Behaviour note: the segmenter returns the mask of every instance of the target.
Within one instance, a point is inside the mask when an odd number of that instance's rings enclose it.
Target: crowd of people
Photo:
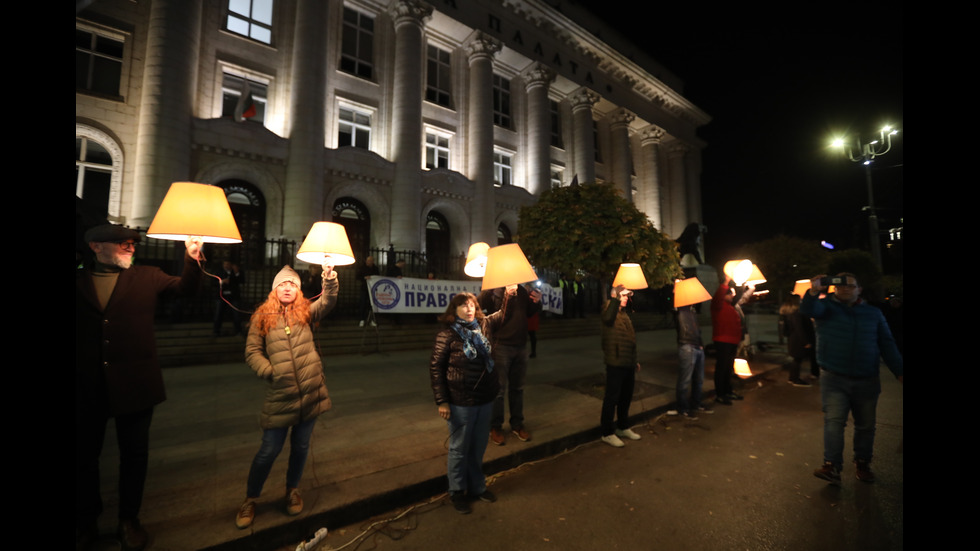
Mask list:
[[[102,511],[98,466],[107,422],[114,418],[120,453],[118,538],[125,549],[144,549],[149,538],[138,519],[148,464],[148,435],[154,407],[166,398],[153,344],[153,315],[160,299],[193,294],[201,284],[201,242],[188,239],[182,276],[168,276],[158,269],[131,265],[139,233],[119,226],[105,225],[90,229],[85,236],[94,258],[76,273],[76,538],[81,549],[98,539],[97,520]],[[482,461],[488,444],[505,445],[504,412],[509,408],[508,429],[522,443],[532,439],[525,421],[524,387],[527,370],[527,340],[537,327],[541,295],[518,284],[474,294],[456,293],[442,315],[429,364],[429,377],[437,414],[446,421],[448,433],[447,477],[450,502],[459,513],[469,513],[473,501],[494,502],[497,498],[487,487]],[[804,296],[788,300],[780,312],[789,342],[790,382],[799,387],[811,386],[801,373],[801,363],[809,359],[812,378],[819,377],[824,416],[824,463],[813,475],[839,485],[843,467],[844,425],[853,416],[855,477],[871,483],[876,404],[880,392],[879,365],[881,358],[900,382],[903,377],[902,356],[882,311],[861,301],[861,287],[854,274],[840,274],[834,279],[816,276]],[[287,265],[276,275],[266,301],[252,313],[245,348],[246,364],[268,385],[260,417],[261,441],[245,483],[245,498],[236,515],[236,527],[251,527],[264,484],[287,439],[290,445],[284,492],[286,513],[297,516],[305,508],[299,488],[317,417],[332,408],[321,357],[313,342],[312,328],[336,306],[339,284],[334,267],[323,264],[318,295],[303,290],[300,275]],[[639,365],[636,334],[629,314],[632,292],[620,286],[613,287],[600,314],[602,351],[606,380],[599,421],[602,442],[618,448],[642,437],[629,426],[629,412]],[[747,332],[742,304],[752,295],[752,288],[736,288],[726,278],[711,297],[712,337],[716,354],[714,385],[716,403],[729,406],[743,398],[731,388],[733,363]],[[692,419],[713,409],[702,401],[705,357],[704,345],[694,306],[677,308],[678,371],[675,408],[667,413]],[[225,265],[219,277],[225,286],[239,276],[235,266]]]

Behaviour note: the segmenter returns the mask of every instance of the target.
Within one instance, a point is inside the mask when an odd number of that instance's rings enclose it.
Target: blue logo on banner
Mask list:
[[[400,299],[401,291],[395,283],[388,279],[380,279],[371,287],[371,295],[374,302],[381,310],[388,310],[394,308],[398,305]]]

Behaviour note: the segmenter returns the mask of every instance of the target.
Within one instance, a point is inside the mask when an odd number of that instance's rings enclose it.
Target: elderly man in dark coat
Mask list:
[[[99,462],[108,418],[114,418],[120,454],[119,493],[119,536],[124,549],[143,549],[148,539],[138,520],[148,462],[148,436],[154,406],[165,400],[164,384],[156,353],[153,322],[158,301],[165,297],[193,294],[200,285],[201,271],[197,261],[201,258],[201,246],[198,240],[187,239],[182,277],[171,276],[154,267],[131,265],[139,235],[136,231],[120,226],[107,224],[88,229],[84,238],[95,255],[91,263],[76,271],[76,536],[80,549],[91,545],[98,536],[97,520],[103,509],[100,493]]]

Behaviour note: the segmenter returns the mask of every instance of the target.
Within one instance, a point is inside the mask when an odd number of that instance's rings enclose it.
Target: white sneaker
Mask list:
[[[676,416],[680,414],[681,413],[677,410],[673,409],[672,410],[668,410],[666,413],[666,415],[671,416]]]
[[[376,327],[377,325],[377,323],[375,321],[371,321],[370,324],[372,327]]]
[[[364,327],[364,322],[362,319],[359,323],[359,327]]]
[[[631,440],[637,440],[641,439],[641,436],[630,429],[623,430],[616,430],[614,435],[620,438],[625,438]]]
[[[601,440],[611,446],[618,448],[624,447],[625,444],[620,439],[616,434],[609,434],[611,435],[601,437]]]

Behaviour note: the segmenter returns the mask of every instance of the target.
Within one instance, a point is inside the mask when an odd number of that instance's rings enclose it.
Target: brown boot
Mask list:
[[[875,477],[870,468],[870,461],[865,461],[855,460],[856,472],[856,476],[857,480],[867,483],[872,483],[875,481]]]
[[[287,488],[287,492],[286,499],[287,503],[286,510],[288,514],[294,516],[300,514],[303,510],[304,505],[298,489],[296,488]]]

